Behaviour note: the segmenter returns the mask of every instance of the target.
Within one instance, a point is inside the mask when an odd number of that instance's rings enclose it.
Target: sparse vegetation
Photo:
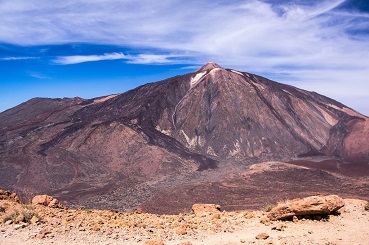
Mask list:
[[[322,221],[325,222],[329,222],[329,216],[326,216],[322,218]]]
[[[365,210],[368,211],[369,211],[369,201],[364,207]]]
[[[267,212],[270,212],[274,207],[275,209],[276,205],[270,205],[266,206],[264,210]]]
[[[35,217],[39,220],[41,220],[41,217],[37,214],[33,208],[26,206],[22,206],[21,208],[9,209],[3,216],[3,220],[2,218],[3,223],[8,222],[6,221],[10,220],[14,223],[18,223],[22,222],[26,223],[30,223],[32,218]]]

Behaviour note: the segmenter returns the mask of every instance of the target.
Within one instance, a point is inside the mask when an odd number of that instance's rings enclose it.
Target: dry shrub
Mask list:
[[[2,219],[3,223],[4,223],[9,220],[12,220],[13,223],[18,223],[22,222],[26,223],[30,223],[31,220],[34,216],[41,220],[41,218],[37,212],[31,207],[25,205],[25,206],[20,207],[16,208],[9,208],[3,216]]]
[[[369,211],[369,201],[364,207],[365,210],[368,211]]]
[[[275,209],[276,205],[270,205],[266,206],[264,210],[267,212],[270,212],[274,207]]]

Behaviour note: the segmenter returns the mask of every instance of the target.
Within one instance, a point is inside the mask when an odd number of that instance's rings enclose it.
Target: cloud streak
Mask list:
[[[10,61],[23,60],[39,59],[39,57],[2,57],[4,58],[0,58],[0,60],[6,61]]]
[[[122,53],[109,53],[111,54],[95,55],[84,55],[64,56],[60,56],[53,60],[53,63],[63,65],[77,64],[80,63],[98,61],[109,60],[113,60],[124,59],[125,55]]]
[[[33,78],[40,79],[49,79],[51,78],[38,72],[28,72],[28,75]]]
[[[69,65],[82,63],[87,62],[92,62],[108,60],[126,60],[127,63],[136,64],[157,64],[180,63],[183,57],[183,56],[172,55],[156,54],[147,54],[127,55],[120,53],[114,52],[116,53],[109,53],[101,55],[84,55],[64,56],[60,56],[52,60],[53,64],[64,65]]]

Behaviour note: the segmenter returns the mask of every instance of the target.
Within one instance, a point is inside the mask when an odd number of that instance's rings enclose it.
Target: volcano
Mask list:
[[[212,61],[195,72],[144,85],[124,93],[90,99],[74,98],[55,99],[34,98],[0,114],[0,187],[17,192],[25,198],[34,194],[45,193],[52,195],[69,205],[126,210],[141,207],[150,212],[165,213],[174,213],[187,210],[194,201],[214,201],[230,209],[249,208],[288,196],[313,192],[339,192],[347,196],[359,197],[368,195],[369,190],[366,179],[369,174],[369,122],[367,117],[336,101],[319,94],[276,82],[254,74],[223,68]],[[359,182],[362,189],[355,188]],[[256,202],[244,202],[250,199]]]

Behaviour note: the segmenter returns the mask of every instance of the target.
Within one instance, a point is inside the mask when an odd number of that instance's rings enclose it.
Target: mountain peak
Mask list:
[[[345,174],[344,184],[356,187],[356,178],[369,176],[369,143],[369,119],[325,96],[273,81],[259,76],[223,68],[213,62],[205,64],[199,71],[147,84],[121,94],[104,96],[87,100],[77,99],[35,99],[0,113],[0,187],[8,189],[17,189],[22,194],[52,193],[71,205],[92,208],[106,208],[120,210],[131,210],[140,207],[155,213],[181,213],[200,199],[195,190],[200,190],[204,200],[213,200],[231,209],[247,209],[254,204],[253,200],[270,200],[270,193],[291,191],[298,194],[301,188],[283,188],[300,182],[307,186],[314,185],[317,181],[326,180],[322,186],[313,187],[323,191],[340,191],[364,197],[369,191],[354,191],[333,183],[341,183],[339,178],[335,179],[336,173]],[[249,171],[250,163],[262,162],[255,174]],[[278,161],[282,159],[288,161],[289,165],[269,165],[268,161]],[[266,193],[267,199],[253,195],[257,193]],[[280,183],[274,186],[263,184],[266,179],[271,183]],[[359,183],[367,189],[369,181]],[[105,193],[104,202],[101,201],[101,192]],[[239,200],[251,200],[240,204]],[[223,200],[231,192],[230,198]],[[196,172],[209,169],[213,171]]]
[[[222,67],[216,63],[214,62],[209,62],[207,63],[199,69],[196,71],[199,72],[209,70],[211,70],[215,68],[221,68],[222,70]]]

